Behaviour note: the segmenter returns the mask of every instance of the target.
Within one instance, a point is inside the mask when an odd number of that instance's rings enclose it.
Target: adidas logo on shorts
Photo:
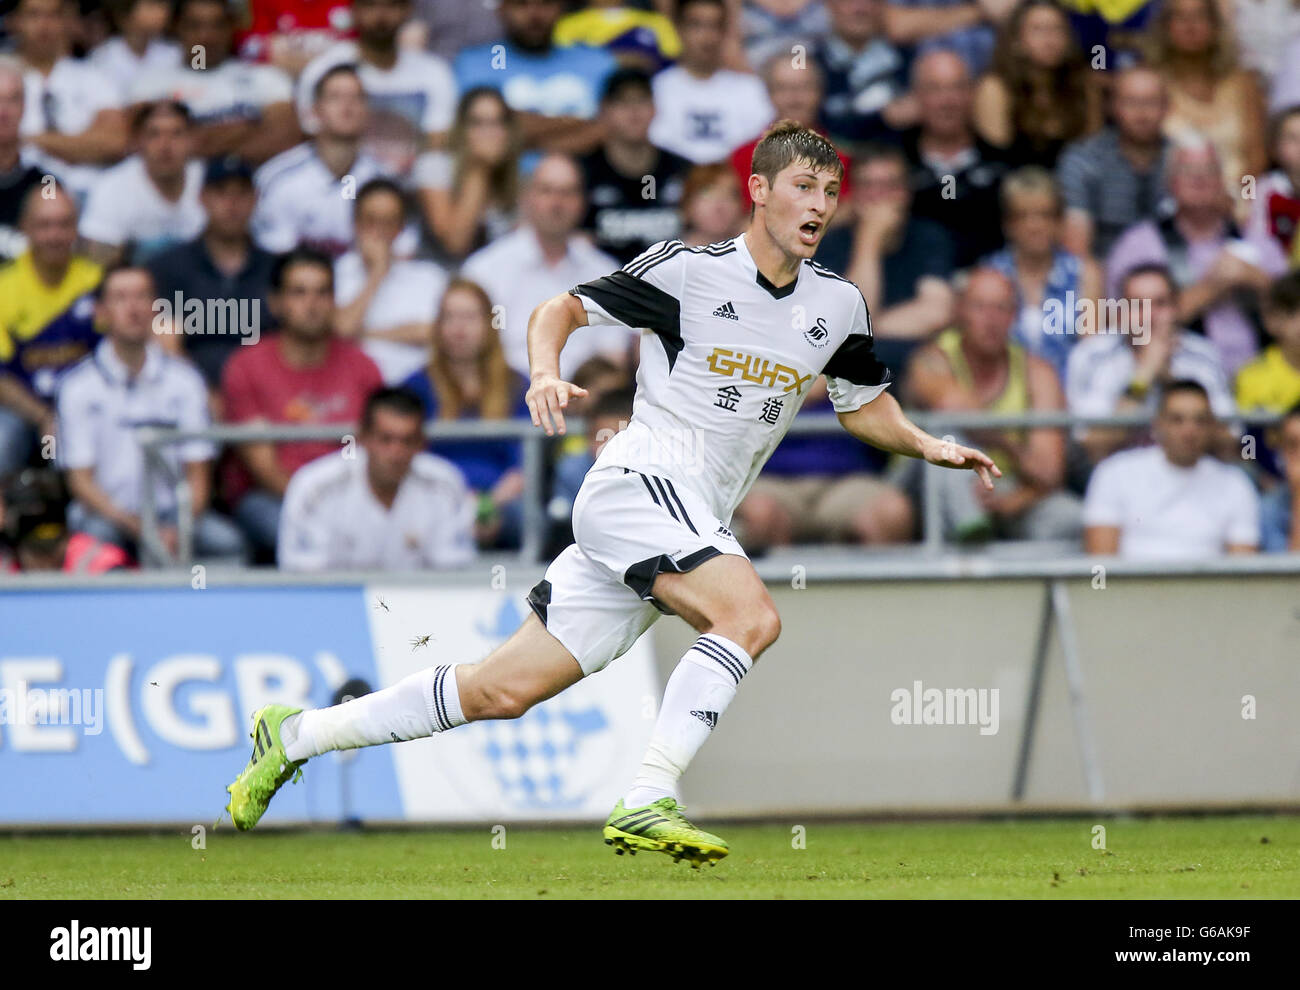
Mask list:
[[[713,311],[712,316],[738,321],[738,315],[731,301],[728,301]]]
[[[719,716],[717,712],[692,710],[690,714],[698,718],[706,724],[710,730],[714,729],[718,722]]]

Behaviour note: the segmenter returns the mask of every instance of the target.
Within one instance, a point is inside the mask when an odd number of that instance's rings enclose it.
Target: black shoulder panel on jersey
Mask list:
[[[618,271],[576,287],[571,292],[587,296],[594,301],[609,314],[631,327],[650,329],[657,334],[666,350],[670,373],[683,346],[680,324],[680,303],[675,297],[653,285],[624,271]]]
[[[846,380],[856,385],[867,386],[881,385],[892,381],[892,372],[874,356],[872,337],[862,334],[850,334],[824,366],[823,371],[826,375]]]

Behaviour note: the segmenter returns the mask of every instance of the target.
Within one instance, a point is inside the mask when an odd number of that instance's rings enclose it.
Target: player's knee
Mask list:
[[[781,631],[781,621],[774,605],[769,602],[762,605],[747,609],[739,621],[732,623],[731,638],[755,659],[778,639]],[[724,635],[728,634],[719,630]]]
[[[483,683],[475,683],[467,704],[463,703],[466,717],[471,721],[484,720],[505,720],[519,718],[528,711],[533,702],[517,690],[503,684]]]

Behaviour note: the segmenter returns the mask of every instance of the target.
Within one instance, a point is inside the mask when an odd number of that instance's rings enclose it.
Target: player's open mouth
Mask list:
[[[810,221],[800,226],[799,231],[800,239],[806,244],[816,244],[819,238],[822,227],[821,223],[817,221]]]

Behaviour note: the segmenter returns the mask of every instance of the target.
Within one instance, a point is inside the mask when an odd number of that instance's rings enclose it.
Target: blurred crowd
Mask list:
[[[140,537],[146,507],[157,516],[162,547],[176,553],[184,512],[197,559],[304,570],[440,568],[521,544],[525,497],[544,501],[548,556],[567,544],[571,501],[602,443],[630,418],[640,335],[582,327],[562,353],[561,373],[590,392],[573,410],[587,429],[548,444],[545,492],[526,492],[521,442],[506,435],[425,442],[424,425],[471,420],[528,423],[526,322],[537,303],[618,267],[665,237],[703,246],[739,235],[748,219],[749,157],[767,126],[789,117],[834,139],[845,163],[844,196],[817,260],[857,284],[871,310],[877,349],[906,408],[941,413],[1063,411],[1092,417],[1147,411],[1154,425],[966,430],[960,437],[994,454],[1005,479],[987,494],[964,472],[943,472],[937,496],[945,538],[960,545],[1027,538],[1098,553],[1162,559],[1300,548],[1300,0],[377,0],[5,0],[0,26],[0,569],[95,573],[150,562]],[[784,441],[733,520],[752,553],[794,543],[905,544],[919,539],[923,474],[919,462],[891,460],[844,434],[794,434]],[[149,473],[135,428],[221,424],[346,425],[345,441],[172,444]],[[802,407],[810,415],[831,410],[822,380]],[[1251,429],[1241,416],[1282,415],[1280,425]]]

